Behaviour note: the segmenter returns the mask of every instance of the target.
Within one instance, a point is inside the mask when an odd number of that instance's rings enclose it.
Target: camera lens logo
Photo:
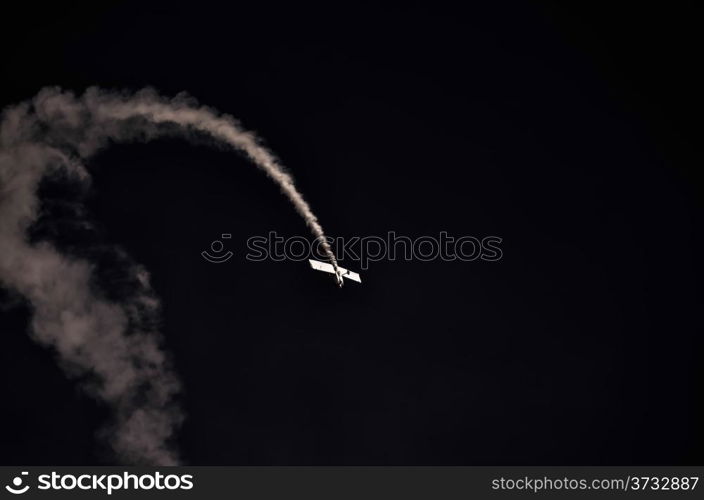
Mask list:
[[[223,263],[229,260],[233,255],[232,251],[227,251],[221,254],[224,249],[224,245],[221,240],[216,240],[211,243],[210,248],[214,254],[209,253],[207,250],[200,253],[206,261],[213,263]],[[227,233],[223,233],[221,236],[222,239],[231,239],[231,234]]]
[[[17,494],[17,495],[26,493],[30,489],[29,484],[22,487],[23,481],[22,477],[16,476],[12,481],[12,485],[5,485],[6,490],[13,494]],[[22,471],[20,476],[24,476],[28,475],[28,471]]]

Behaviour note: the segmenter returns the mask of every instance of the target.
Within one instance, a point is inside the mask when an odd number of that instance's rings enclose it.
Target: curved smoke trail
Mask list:
[[[131,264],[130,272],[139,286],[128,299],[117,303],[109,301],[91,286],[92,264],[62,255],[46,242],[31,244],[26,233],[38,216],[38,184],[49,173],[58,168],[87,183],[90,177],[81,163],[111,142],[146,141],[160,136],[177,134],[186,138],[205,135],[224,145],[242,151],[278,185],[310,228],[337,270],[336,260],[317,219],[287,173],[268,150],[261,146],[253,133],[243,130],[235,119],[198,104],[184,95],[169,100],[148,89],[133,94],[113,93],[90,87],[81,97],[53,87],[41,91],[33,100],[5,109],[0,120],[0,283],[26,297],[32,308],[31,331],[38,342],[55,348],[63,365],[72,372],[93,374],[94,382],[89,388],[92,394],[108,403],[114,410],[114,427],[110,431],[110,442],[117,455],[126,462],[165,465],[178,463],[178,456],[169,442],[183,417],[174,399],[180,386],[161,347],[161,337],[154,329],[158,315],[159,303],[150,287],[148,274],[139,266]]]

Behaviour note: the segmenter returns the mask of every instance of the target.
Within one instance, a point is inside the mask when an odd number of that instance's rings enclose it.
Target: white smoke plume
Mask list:
[[[127,300],[117,303],[107,299],[91,282],[93,266],[90,262],[61,254],[47,242],[31,243],[27,233],[39,214],[38,185],[46,175],[59,169],[84,182],[89,182],[89,175],[82,163],[111,142],[146,141],[164,135],[179,135],[186,138],[207,136],[217,143],[243,152],[279,186],[320,242],[332,264],[337,268],[336,260],[319,223],[289,175],[253,133],[243,130],[235,119],[199,105],[193,99],[180,95],[173,99],[163,98],[151,89],[131,94],[108,92],[92,87],[81,96],[56,88],[45,88],[32,100],[5,109],[0,119],[0,284],[24,296],[32,310],[31,333],[37,341],[55,349],[63,366],[72,374],[91,375],[90,392],[114,409],[114,425],[107,432],[111,446],[122,461],[129,463],[163,465],[177,464],[180,458],[170,443],[183,415],[174,400],[179,390],[179,383],[161,346],[162,338],[154,328],[159,311],[159,302],[150,288],[148,273],[132,263],[130,271],[140,286]]]

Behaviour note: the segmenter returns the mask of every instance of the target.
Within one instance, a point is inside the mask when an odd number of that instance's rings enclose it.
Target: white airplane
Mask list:
[[[361,278],[359,274],[337,266],[337,272],[332,264],[310,259],[308,260],[313,269],[333,274],[336,276],[338,286],[342,288],[343,282],[343,277],[356,281],[361,284]]]

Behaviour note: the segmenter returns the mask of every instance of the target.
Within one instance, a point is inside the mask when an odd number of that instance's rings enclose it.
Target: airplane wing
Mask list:
[[[335,274],[334,268],[332,264],[326,263],[311,259],[308,260],[310,264],[313,269],[334,274]]]
[[[361,278],[359,274],[340,267],[338,265],[338,269],[340,270],[341,275],[345,278],[347,278],[355,281],[359,283],[361,283]]]
[[[325,272],[332,274],[336,274],[332,264],[318,261],[317,260],[309,259],[309,263],[313,269]],[[348,270],[338,266],[341,276],[361,283],[361,278],[359,274]]]

